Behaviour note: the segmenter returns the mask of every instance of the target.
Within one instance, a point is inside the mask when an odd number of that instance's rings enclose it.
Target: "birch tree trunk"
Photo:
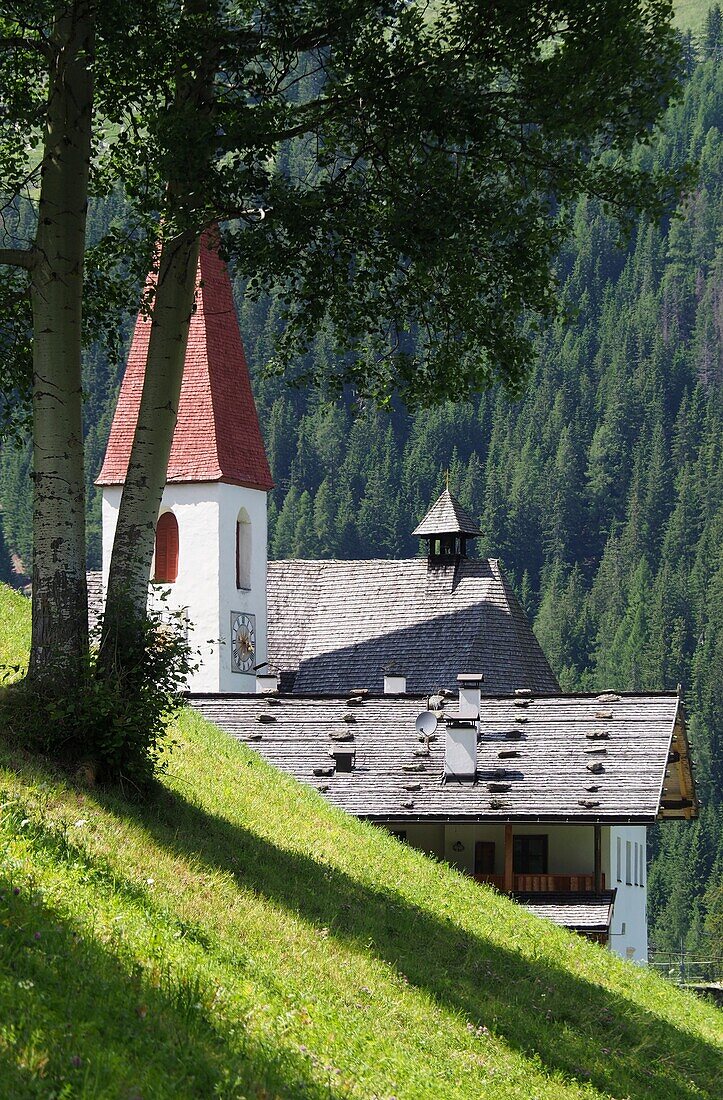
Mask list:
[[[32,600],[32,638],[29,677],[34,682],[61,678],[66,689],[68,672],[78,674],[89,643],[85,565],[85,516],[82,421],[81,344],[83,274],[92,117],[94,12],[90,0],[70,0],[57,6],[51,45],[51,61],[37,231],[31,280],[34,333],[33,352],[33,466],[34,492]]]
[[[220,45],[219,0],[184,0],[173,110],[177,127],[189,135],[166,192],[166,220],[172,225],[180,221],[182,228],[162,238],[157,283],[152,310],[152,326],[140,409],[114,537],[101,642],[100,667],[106,673],[123,668],[130,658],[137,626],[144,624],[157,518],[166,481],[168,461],[176,422],[191,314],[193,310],[201,231],[208,207],[195,208],[204,192],[212,151],[212,136],[204,125],[213,110],[214,85]]]
[[[101,646],[101,663],[108,671],[124,654],[118,651],[119,640],[126,638],[133,621],[142,621],[145,617],[156,524],[167,473],[167,466],[176,422],[190,321],[194,303],[200,237],[190,230],[162,243],[147,362],[138,419],[123,491],[112,551]]]

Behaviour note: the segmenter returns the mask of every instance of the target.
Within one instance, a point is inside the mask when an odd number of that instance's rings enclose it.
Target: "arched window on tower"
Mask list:
[[[171,583],[176,581],[178,573],[179,541],[178,525],[175,515],[169,511],[161,514],[158,520],[156,530],[154,582]]]
[[[252,531],[250,519],[246,510],[242,508],[238,514],[236,526],[236,584],[238,589],[250,590],[251,586]]]

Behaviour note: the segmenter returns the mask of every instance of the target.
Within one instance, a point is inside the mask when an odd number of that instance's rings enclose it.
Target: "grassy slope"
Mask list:
[[[505,899],[326,805],[319,796],[275,772],[249,751],[188,713],[179,720],[170,771],[155,799],[133,806],[111,793],[76,789],[39,760],[0,747],[0,1097],[182,1097],[436,1098],[480,1097],[569,1100],[574,1097],[718,1097],[723,1070],[723,1015],[638,968],[521,911]],[[0,589],[0,625],[15,624],[0,637],[0,660],[9,638],[17,658],[24,635],[16,623],[29,610]]]

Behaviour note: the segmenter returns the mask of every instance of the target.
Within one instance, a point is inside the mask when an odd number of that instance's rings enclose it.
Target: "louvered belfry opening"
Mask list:
[[[178,573],[179,547],[179,536],[177,520],[173,512],[165,512],[159,518],[156,529],[154,581],[164,583],[172,583],[176,581]]]

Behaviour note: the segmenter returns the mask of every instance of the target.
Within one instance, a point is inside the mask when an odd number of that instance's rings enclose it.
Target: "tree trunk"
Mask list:
[[[32,639],[29,676],[32,681],[61,680],[67,690],[67,675],[78,675],[89,643],[85,565],[85,512],[82,422],[81,341],[83,275],[93,99],[93,12],[90,0],[72,0],[58,4],[51,43],[52,50],[38,220],[31,284],[34,332],[33,367],[34,550],[32,580]]]
[[[211,154],[205,129],[200,125],[194,136],[191,132],[174,179],[169,180],[166,197],[167,224],[181,223],[184,227],[162,240],[149,347],[139,414],[117,521],[111,561],[101,643],[100,666],[105,673],[123,666],[126,655],[132,649],[136,626],[144,624],[156,526],[176,421],[190,320],[193,308],[202,224],[209,217],[206,205],[197,210],[196,201],[207,185],[205,178]],[[218,0],[185,0],[183,7],[184,32],[180,37],[174,108],[179,122],[207,120],[213,108],[214,88],[220,41]]]
[[[128,616],[137,621],[144,620],[157,519],[166,478],[168,461],[176,422],[190,320],[193,308],[199,252],[199,235],[190,230],[162,244],[146,370],[138,419],[121,501],[112,552],[101,647],[102,665],[109,670],[121,654],[117,652],[118,639],[127,637]]]

